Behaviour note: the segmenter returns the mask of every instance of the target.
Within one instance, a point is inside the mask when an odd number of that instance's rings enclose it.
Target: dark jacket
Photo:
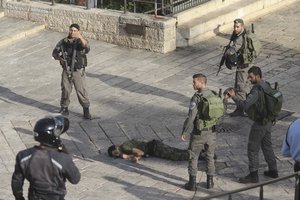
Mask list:
[[[79,171],[72,160],[72,157],[68,154],[64,152],[61,152],[56,149],[48,148],[43,148],[39,146],[36,146],[29,149],[21,151],[17,154],[16,159],[15,170],[12,176],[12,190],[16,200],[24,199],[23,194],[23,185],[25,177],[30,182],[28,197],[30,199],[34,199],[36,196],[47,199],[63,199],[66,193],[66,189],[65,184],[66,180],[70,181],[73,184],[77,184],[79,181],[81,176]]]

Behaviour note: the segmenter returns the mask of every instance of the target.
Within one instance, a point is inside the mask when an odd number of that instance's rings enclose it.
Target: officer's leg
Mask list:
[[[244,100],[246,99],[246,95],[249,91],[249,84],[247,78],[248,74],[247,72],[247,68],[243,68],[245,69],[238,69],[236,70],[235,87],[237,93],[237,97],[238,95],[240,99]]]
[[[214,157],[216,145],[216,133],[214,132],[209,131],[206,133],[208,133],[206,137],[207,139],[207,152],[206,156],[207,166],[207,175],[215,175],[215,161]]]
[[[196,176],[198,171],[198,159],[200,152],[204,147],[204,143],[206,143],[202,140],[201,135],[194,135],[192,132],[191,136],[189,148],[189,156],[188,169],[188,173],[193,176]]]
[[[265,134],[262,140],[261,146],[262,148],[263,154],[268,165],[270,173],[274,173],[274,176],[278,176],[276,159],[275,156],[274,151],[272,146],[271,135],[271,130],[272,124],[270,121],[265,127]]]
[[[73,85],[72,81],[70,81],[65,70],[62,71],[61,80],[61,99],[60,104],[62,108],[67,108],[69,106],[70,102],[70,95],[72,91],[72,83]]]
[[[79,70],[73,73],[74,80],[74,84],[76,91],[78,99],[83,108],[83,115],[85,119],[91,119],[91,115],[89,111],[90,101],[89,103],[88,94],[86,88],[85,77],[85,73],[81,71],[83,70]]]
[[[82,107],[89,107],[90,105],[90,103],[88,97],[88,93],[86,89],[85,74],[84,72],[82,75],[82,70],[79,70],[73,73],[74,86],[77,94],[77,95],[79,102],[80,103]]]
[[[198,159],[201,149],[205,148],[204,147],[204,141],[202,141],[202,139],[200,135],[196,135],[192,133],[191,135],[189,149],[189,161],[188,168],[189,176],[189,180],[185,185],[185,189],[193,191],[195,191],[197,187],[196,186],[196,177],[198,169]]]
[[[248,150],[249,168],[250,172],[257,171],[259,167],[259,156],[258,156],[260,148],[261,148],[261,142],[265,132],[264,127],[259,124],[255,122],[254,122],[251,128],[251,130],[249,136],[248,146]]]

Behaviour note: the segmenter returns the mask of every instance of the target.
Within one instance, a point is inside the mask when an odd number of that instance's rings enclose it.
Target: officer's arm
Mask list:
[[[16,161],[15,168],[14,172],[12,176],[11,187],[12,187],[13,195],[14,195],[16,200],[25,200],[23,196],[23,185],[25,177],[24,176],[20,165],[19,158],[18,160],[19,155],[17,155]]]
[[[62,40],[58,42],[54,49],[53,48],[52,57],[56,60],[62,60],[61,56],[60,55],[61,50]]]
[[[182,135],[186,135],[188,131],[193,125],[193,123],[196,117],[198,112],[197,107],[198,102],[195,101],[197,100],[193,97],[191,100],[188,113],[188,116],[185,121],[183,126]]]
[[[245,110],[249,109],[250,107],[258,101],[259,97],[259,95],[258,90],[254,89],[252,89],[250,93],[244,101],[239,98],[238,96],[233,96],[232,98],[236,103],[238,107],[242,107]]]
[[[69,182],[73,184],[77,184],[80,181],[81,175],[78,168],[76,166],[71,157],[72,156],[68,156],[68,159],[66,159],[66,164],[65,171],[64,173],[66,178]]]

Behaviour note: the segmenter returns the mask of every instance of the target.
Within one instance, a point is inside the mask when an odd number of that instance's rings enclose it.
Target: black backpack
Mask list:
[[[232,47],[229,47],[226,51],[224,55],[225,57],[225,66],[229,69],[231,70],[232,68],[237,66],[238,60],[238,55],[234,47],[230,46]]]

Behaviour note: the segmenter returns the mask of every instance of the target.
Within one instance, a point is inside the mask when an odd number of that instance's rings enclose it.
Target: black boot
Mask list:
[[[196,191],[196,176],[194,176],[190,175],[189,178],[189,182],[185,184],[185,189],[192,191]]]
[[[61,107],[60,111],[58,112],[65,116],[68,116],[69,114],[68,107]]]
[[[89,107],[85,107],[83,108],[84,118],[87,119],[92,119],[91,115],[89,111]]]
[[[278,178],[278,171],[276,170],[267,170],[269,171],[264,171],[264,175],[268,177],[274,178]]]
[[[258,175],[258,171],[253,171],[255,172],[250,172],[247,176],[240,178],[239,181],[241,183],[258,183],[259,181]]]
[[[207,189],[210,189],[214,187],[213,176],[211,175],[207,175]]]

